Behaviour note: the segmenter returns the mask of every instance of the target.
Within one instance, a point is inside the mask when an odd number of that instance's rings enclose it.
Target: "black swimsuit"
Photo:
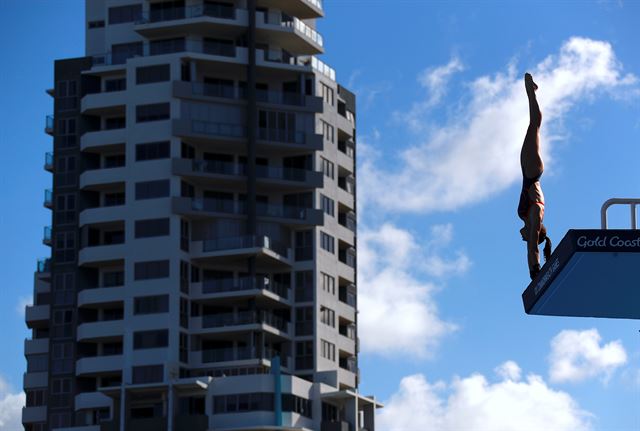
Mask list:
[[[518,215],[522,220],[526,220],[530,209],[532,205],[536,204],[540,204],[544,205],[544,202],[532,201],[529,194],[529,190],[534,184],[540,180],[542,172],[537,176],[533,178],[528,178],[525,174],[523,168],[523,184],[521,192],[520,197],[518,208]]]

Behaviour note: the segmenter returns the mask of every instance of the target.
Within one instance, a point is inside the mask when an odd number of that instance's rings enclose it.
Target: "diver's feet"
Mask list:
[[[540,271],[540,266],[539,264],[535,264],[533,268],[530,268],[530,273],[531,281],[532,279],[533,281]]]
[[[525,87],[528,91],[529,88],[532,88],[535,92],[538,88],[537,84],[533,81],[532,75],[529,73],[525,73],[524,80],[525,78]]]

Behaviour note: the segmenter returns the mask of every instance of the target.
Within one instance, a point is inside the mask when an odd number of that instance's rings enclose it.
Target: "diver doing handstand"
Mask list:
[[[541,157],[539,132],[542,120],[542,116],[535,93],[538,87],[534,82],[531,74],[525,73],[524,80],[526,92],[528,97],[530,122],[524,140],[520,155],[520,160],[523,178],[523,183],[518,208],[518,216],[524,221],[524,226],[520,231],[523,241],[527,241],[527,257],[530,276],[532,281],[540,271],[539,244],[545,241],[544,252],[545,261],[549,259],[551,254],[551,240],[548,238],[546,228],[543,223],[545,207],[543,194],[540,183],[540,178],[544,169],[544,164]]]

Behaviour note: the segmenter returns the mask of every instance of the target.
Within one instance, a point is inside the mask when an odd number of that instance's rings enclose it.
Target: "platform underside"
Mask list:
[[[528,314],[539,315],[640,319],[640,230],[570,230],[560,243],[537,277],[529,285],[522,295],[525,310]]]

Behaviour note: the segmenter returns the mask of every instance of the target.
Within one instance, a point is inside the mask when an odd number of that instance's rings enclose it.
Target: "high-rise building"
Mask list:
[[[46,191],[44,205],[52,211],[52,226],[45,228],[44,243],[52,248],[51,258],[39,262],[35,276],[34,305],[26,308],[26,321],[33,337],[25,341],[27,405],[22,412],[26,431],[62,429],[85,430],[269,430],[374,431],[374,410],[381,406],[373,397],[359,394],[356,267],[355,95],[335,82],[335,71],[315,57],[325,50],[315,22],[324,15],[320,0],[86,0],[86,56],[54,62],[53,115],[47,118],[45,131],[53,137],[53,153],[46,153],[45,168],[53,174],[53,188]]]

